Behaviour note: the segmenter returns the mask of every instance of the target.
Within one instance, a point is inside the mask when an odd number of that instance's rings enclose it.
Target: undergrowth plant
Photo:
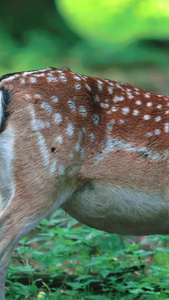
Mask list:
[[[82,300],[123,299],[169,299],[169,240],[167,236],[151,236],[142,238],[138,244],[135,237],[121,236],[107,233],[93,229],[79,223],[74,219],[64,215],[63,211],[59,210],[55,212],[50,220],[43,220],[39,226],[28,236],[24,237],[20,242],[13,255],[12,263],[9,268],[6,289],[8,300],[38,299],[43,300],[47,299],[51,300],[78,299]],[[14,299],[13,295],[17,295]]]

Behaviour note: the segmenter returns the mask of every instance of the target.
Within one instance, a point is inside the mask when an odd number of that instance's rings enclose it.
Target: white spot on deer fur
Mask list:
[[[169,115],[169,110],[165,111],[166,116],[168,113]]]
[[[81,78],[79,76],[75,75],[74,78],[76,80],[81,81]]]
[[[148,102],[146,105],[149,107],[153,106],[152,105],[152,102]]]
[[[48,76],[49,76],[53,77],[53,73],[49,72],[45,74]]]
[[[47,76],[46,78],[48,82],[58,82],[58,78],[54,77]]]
[[[153,133],[151,132],[149,132],[145,134],[147,135],[145,136],[149,137],[153,136]]]
[[[162,119],[161,116],[157,116],[155,119],[156,122],[158,122]]]
[[[120,119],[119,122],[120,124],[124,124],[126,122],[122,119]]]
[[[31,122],[31,125],[32,131],[38,131],[45,128],[49,128],[50,127],[50,123],[49,122],[35,119],[34,118]]]
[[[115,103],[120,102],[125,100],[126,99],[122,96],[115,96],[113,99],[114,104]]]
[[[28,71],[24,72],[22,74],[24,77],[33,73],[32,71],[28,72]]]
[[[129,107],[126,107],[122,108],[122,112],[125,116],[126,115],[130,112],[130,108]]]
[[[80,112],[83,117],[86,117],[87,115],[87,111],[85,106],[80,106]]]
[[[85,85],[88,90],[91,91],[91,87],[86,83]]]
[[[133,115],[135,116],[139,115],[139,110],[135,109],[133,111]]]
[[[73,135],[74,133],[74,128],[73,124],[70,123],[67,128],[67,134],[69,135]]]
[[[110,80],[105,80],[107,83],[113,87],[114,87],[114,82],[113,82]]]
[[[100,100],[98,95],[93,95],[93,99],[95,103],[99,102]]]
[[[41,109],[42,108],[48,112],[50,115],[52,112],[52,108],[47,102],[43,102],[41,105]]]
[[[164,125],[164,129],[165,133],[168,133],[169,131],[169,123],[165,123]]]
[[[15,75],[12,75],[8,77],[3,79],[3,81],[12,81],[21,75],[17,74],[13,74]]]
[[[49,70],[51,70],[51,68],[46,68],[48,69],[44,69],[32,71],[27,71],[22,73],[23,76],[26,76],[32,74],[37,75],[45,71],[45,72]]]
[[[95,142],[96,138],[94,133],[91,133],[90,135],[92,143],[93,142]]]
[[[157,136],[158,135],[161,133],[161,130],[159,129],[155,129],[154,132]]]
[[[21,84],[25,84],[25,82],[26,82],[24,78],[21,78],[20,80]]]
[[[42,134],[39,132],[36,126],[37,126],[37,123],[35,111],[33,106],[31,105],[29,105],[30,113],[32,117],[32,122],[36,123],[35,124],[35,128],[37,129],[36,131],[38,142],[40,147],[40,151],[44,161],[44,165],[47,166],[48,166],[50,157],[50,155],[47,148],[46,143],[46,141]],[[42,124],[41,122],[40,124]]]
[[[83,134],[82,130],[79,130],[78,135],[80,140],[82,140],[83,136]]]
[[[137,100],[135,103],[138,105],[141,105],[142,103],[142,101],[141,100]]]
[[[58,82],[59,81],[57,77],[53,77],[52,80],[52,82]]]
[[[112,87],[108,87],[108,92],[111,94],[113,94],[113,88]]]
[[[40,73],[38,74],[34,74],[35,77],[45,77],[45,74],[44,73]]]
[[[150,98],[150,93],[146,93],[145,96],[146,98]]]
[[[127,89],[127,95],[129,99],[133,99],[134,97],[130,89]]]
[[[54,103],[58,103],[59,102],[59,98],[56,96],[52,96],[52,100]]]
[[[157,107],[159,109],[163,108],[162,107],[162,104],[158,104]]]
[[[11,81],[15,79],[15,76],[14,75],[3,79],[3,81]]]
[[[81,78],[85,81],[87,81],[88,77],[87,79],[87,76],[85,76],[81,75]]]
[[[54,175],[55,171],[56,173],[57,160],[56,159],[51,163],[50,167],[50,171],[49,172],[51,176]]]
[[[44,165],[47,166],[49,165],[50,154],[49,153],[46,145],[46,141],[42,134],[39,132],[37,132],[37,134],[38,142],[40,146],[41,154],[44,160]]]
[[[60,123],[63,119],[63,118],[60,113],[55,113],[54,116],[54,122],[56,123]]]
[[[62,144],[63,142],[63,137],[60,135],[56,137],[55,142],[59,144]]]
[[[94,116],[93,114],[94,124],[97,125],[99,124],[99,118],[98,114],[95,114]]]
[[[67,82],[67,78],[64,76],[62,75],[59,77],[62,82]]]
[[[81,84],[76,83],[75,86],[75,87],[77,90],[81,89],[82,85],[81,87]]]
[[[103,82],[101,80],[97,80],[98,84],[98,89],[101,90],[103,89]]]
[[[57,170],[60,175],[64,175],[65,171],[65,169],[63,165],[59,166]]]
[[[114,123],[115,125],[115,120],[113,119],[107,123],[107,129],[108,131],[112,130]]]
[[[80,151],[80,143],[78,142],[75,147],[76,151]]]
[[[36,83],[37,81],[38,80],[34,77],[30,77],[29,80],[31,83]]]
[[[126,89],[125,84],[116,82],[116,87],[122,90],[123,91],[127,90]]]
[[[111,109],[112,112],[116,112],[117,111],[117,107],[113,106]]]
[[[82,129],[83,133],[86,133],[86,128],[84,126]]]
[[[41,95],[37,93],[33,96],[36,98],[41,99]]]
[[[107,103],[100,103],[100,106],[103,108],[109,108],[109,104]]]
[[[68,103],[70,108],[74,113],[76,110],[76,105],[74,101],[72,100],[68,100]]]
[[[151,117],[151,116],[147,114],[143,116],[144,121],[145,120],[149,120]]]

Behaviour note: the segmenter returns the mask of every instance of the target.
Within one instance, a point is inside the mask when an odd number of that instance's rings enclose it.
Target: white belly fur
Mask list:
[[[109,184],[101,184],[97,182],[92,182],[85,185],[73,194],[71,198],[64,204],[62,208],[75,218],[86,225],[109,232],[123,234],[139,235],[156,234],[169,234],[169,201],[164,193],[158,193],[144,192],[135,189],[116,186]]]

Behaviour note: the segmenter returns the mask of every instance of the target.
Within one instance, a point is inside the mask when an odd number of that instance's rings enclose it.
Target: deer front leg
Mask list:
[[[5,298],[5,284],[6,276],[11,257],[15,242],[14,241],[14,236],[13,238],[11,234],[10,236],[10,230],[12,233],[12,223],[10,219],[10,215],[2,214],[0,217],[0,300],[4,300]]]
[[[1,265],[0,266],[0,300],[5,300],[5,284],[6,276],[10,260],[11,256],[11,254],[9,251],[6,263]],[[1,261],[1,257],[0,256],[0,261]],[[1,262],[0,263],[1,264]]]
[[[0,268],[0,300],[5,300],[5,283],[7,268],[3,267],[4,268]]]
[[[30,232],[44,218],[49,214],[59,207],[62,202],[66,201],[68,196],[68,192],[63,192],[65,193],[58,194],[52,199],[47,199],[46,197],[45,205],[37,201],[36,196],[29,199],[29,201],[23,203],[22,199],[25,197],[20,198],[18,194],[14,195],[9,204],[0,216],[0,300],[5,300],[5,282],[7,270],[10,263],[12,252],[15,247],[21,238]],[[25,191],[23,187],[22,192]],[[42,196],[40,199],[42,200]]]

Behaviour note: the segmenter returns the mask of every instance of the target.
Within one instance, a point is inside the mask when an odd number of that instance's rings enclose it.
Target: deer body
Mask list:
[[[10,261],[11,253],[18,241],[41,221],[47,215],[60,206],[71,215],[80,221],[92,227],[114,233],[140,235],[145,234],[169,234],[169,97],[144,91],[126,84],[79,75],[67,70],[52,69],[18,73],[5,76],[0,81],[0,214],[0,300],[4,300],[4,285],[7,267]]]

